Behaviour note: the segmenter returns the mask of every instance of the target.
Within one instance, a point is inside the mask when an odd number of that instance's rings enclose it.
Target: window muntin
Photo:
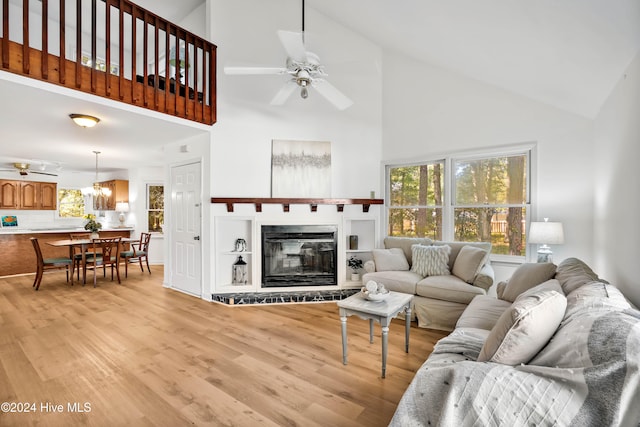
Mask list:
[[[149,184],[147,187],[147,209],[148,231],[151,232],[157,232],[162,233],[164,224],[164,185],[157,185]]]
[[[62,189],[58,189],[58,214],[60,218],[82,218],[85,214],[85,201],[80,189]]]

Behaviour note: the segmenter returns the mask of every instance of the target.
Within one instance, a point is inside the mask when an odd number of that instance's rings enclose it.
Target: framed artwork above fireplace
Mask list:
[[[296,198],[331,198],[331,145],[329,141],[312,141],[278,140],[273,139],[272,144],[271,196],[275,198],[285,197]]]

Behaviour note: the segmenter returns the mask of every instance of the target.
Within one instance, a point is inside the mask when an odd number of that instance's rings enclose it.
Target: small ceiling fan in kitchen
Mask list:
[[[42,171],[32,170],[29,163],[13,163],[13,169],[0,169],[0,172],[9,172],[16,171],[22,176],[26,176],[30,174],[36,174],[54,176],[59,176],[56,174]]]
[[[283,105],[296,89],[300,88],[300,95],[304,100],[308,97],[310,87],[342,111],[352,105],[353,101],[326,80],[327,75],[317,55],[307,50],[305,46],[305,0],[302,0],[302,33],[279,30],[277,34],[288,56],[285,67],[224,67],[225,74],[234,75],[286,75],[288,79],[280,90],[271,101],[271,105]]]

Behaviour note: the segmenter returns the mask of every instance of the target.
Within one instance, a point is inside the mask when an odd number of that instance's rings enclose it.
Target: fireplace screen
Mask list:
[[[337,226],[317,225],[278,225],[278,226],[262,226],[262,287],[302,286],[315,286],[337,285],[337,278],[336,260],[337,254]]]

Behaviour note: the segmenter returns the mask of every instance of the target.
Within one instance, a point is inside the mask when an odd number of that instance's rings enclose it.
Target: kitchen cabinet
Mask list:
[[[48,182],[21,181],[5,180],[0,180],[0,208],[5,209],[28,210],[55,210],[57,207],[57,184]]]
[[[100,182],[100,186],[110,190],[110,196],[98,196],[93,198],[94,206],[94,210],[115,210],[116,204],[118,202],[128,202],[129,188],[129,184],[128,180],[112,180],[108,181]]]

